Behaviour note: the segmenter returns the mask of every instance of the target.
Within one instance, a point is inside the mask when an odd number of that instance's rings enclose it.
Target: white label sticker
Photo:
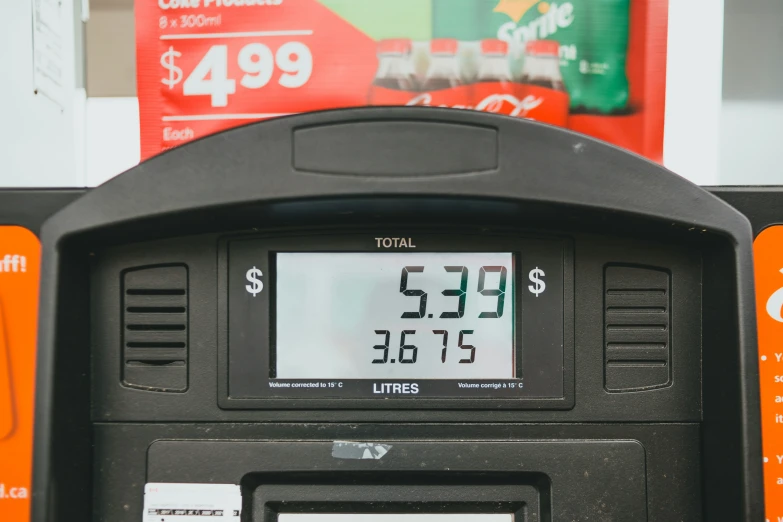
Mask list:
[[[242,500],[240,486],[231,484],[196,484],[174,483],[148,483],[145,487],[143,522],[214,522],[221,521],[240,522]]]

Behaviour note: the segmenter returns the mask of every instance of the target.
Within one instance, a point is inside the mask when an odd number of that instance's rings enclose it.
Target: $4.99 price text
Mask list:
[[[238,78],[240,86],[248,89],[260,89],[268,85],[277,71],[282,72],[275,82],[284,88],[293,89],[301,87],[309,81],[313,71],[313,58],[310,48],[302,42],[290,41],[283,44],[274,52],[266,44],[255,42],[244,45],[235,56],[229,56],[229,45],[213,45],[183,81],[184,70],[176,64],[183,55],[173,45],[161,55],[160,63],[167,73],[160,81],[171,90],[182,81],[182,91],[184,96],[210,96],[212,107],[226,107],[228,103],[228,96],[237,93],[237,78],[229,78],[229,59],[235,60],[243,76]]]

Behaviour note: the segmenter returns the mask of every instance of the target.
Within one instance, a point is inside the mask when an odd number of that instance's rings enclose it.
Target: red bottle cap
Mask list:
[[[559,56],[559,44],[557,41],[549,40],[535,40],[527,42],[525,53],[531,55],[540,55]]]
[[[412,47],[411,40],[399,38],[401,39],[386,39],[378,41],[377,52],[380,54],[405,54],[410,53]]]
[[[499,54],[506,55],[508,51],[508,44],[504,41],[497,39],[486,39],[481,41],[481,54]]]
[[[458,51],[458,42],[456,39],[444,38],[439,38],[437,39],[433,39],[430,43],[430,50],[432,54],[441,54],[456,55]]]

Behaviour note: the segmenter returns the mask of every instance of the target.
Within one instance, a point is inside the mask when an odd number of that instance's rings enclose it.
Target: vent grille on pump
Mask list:
[[[605,294],[604,304],[605,354],[604,365],[606,390],[612,392],[623,392],[644,390],[665,387],[671,384],[670,301],[670,276],[668,271],[659,268],[628,266],[608,266],[605,270],[604,290]]]
[[[185,265],[137,268],[125,271],[123,277],[123,384],[127,386],[158,391],[178,392],[187,390],[188,346],[188,274]]]

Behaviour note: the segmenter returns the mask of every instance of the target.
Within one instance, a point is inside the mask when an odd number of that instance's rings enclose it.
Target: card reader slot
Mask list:
[[[350,515],[362,515],[385,522],[404,522],[405,517],[414,515],[418,522],[440,522],[443,515],[472,514],[477,522],[481,522],[481,515],[508,515],[508,522],[540,522],[552,520],[548,484],[543,484],[543,490],[534,484],[513,484],[491,485],[486,481],[462,477],[441,483],[431,477],[432,483],[420,484],[422,477],[413,475],[403,482],[385,485],[359,484],[326,485],[320,484],[262,484],[247,493],[244,512],[253,514],[245,519],[257,522],[275,522],[289,520],[300,522],[319,522],[319,516],[329,522],[337,515]]]

